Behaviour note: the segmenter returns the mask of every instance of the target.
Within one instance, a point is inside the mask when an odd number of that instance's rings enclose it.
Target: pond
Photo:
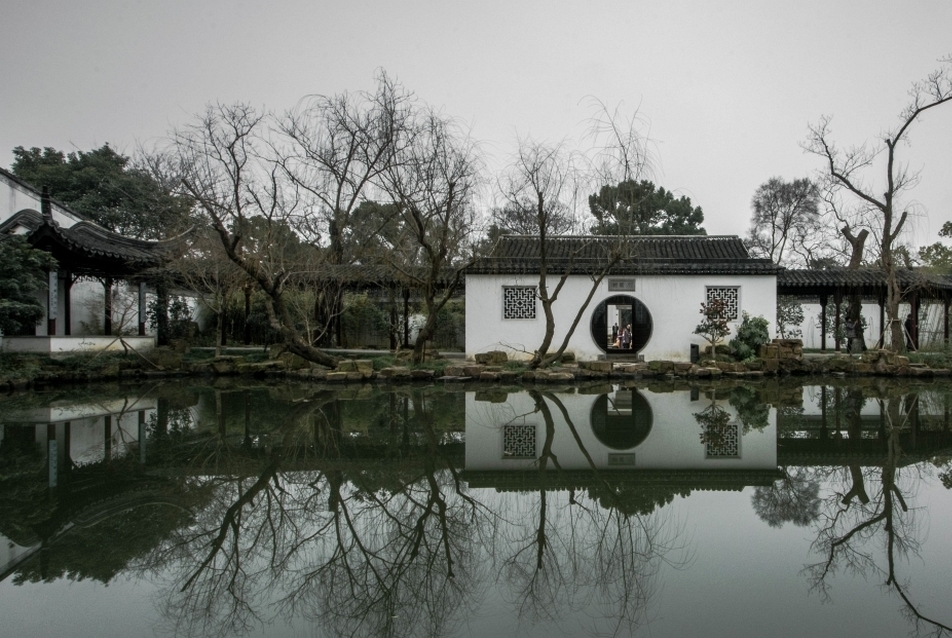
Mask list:
[[[119,385],[0,396],[0,615],[5,636],[663,636],[944,635],[952,623],[948,602],[952,569],[952,444],[950,384],[821,378],[795,382],[609,384],[531,389],[484,386],[330,386],[198,381],[142,386]]]

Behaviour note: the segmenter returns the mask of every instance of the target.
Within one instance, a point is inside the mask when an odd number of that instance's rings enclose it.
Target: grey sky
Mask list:
[[[4,68],[0,96],[0,165],[10,166],[13,146],[51,146],[64,150],[88,150],[107,142],[126,153],[158,139],[213,101],[243,101],[277,110],[291,108],[305,94],[371,89],[375,70],[382,67],[420,97],[466,122],[497,163],[504,159],[517,133],[548,141],[579,137],[590,112],[583,98],[593,95],[612,105],[621,102],[648,118],[660,163],[654,181],[685,194],[704,209],[709,233],[745,234],[755,187],[774,175],[790,179],[809,175],[820,163],[799,149],[809,123],[830,113],[837,141],[844,145],[869,140],[896,123],[911,83],[938,67],[937,59],[952,53],[952,2],[944,0],[889,2],[878,0],[781,3],[762,1],[591,2],[486,0],[466,4],[434,0],[371,2],[84,1],[6,0],[0,10],[0,59]],[[912,244],[932,242],[941,223],[952,219],[952,105],[929,114],[914,130],[902,157],[923,173],[913,198],[928,215],[917,217]]]

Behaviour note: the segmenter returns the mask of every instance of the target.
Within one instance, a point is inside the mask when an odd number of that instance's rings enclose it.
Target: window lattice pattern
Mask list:
[[[503,287],[504,301],[504,319],[536,319],[536,291],[535,287],[528,286],[524,287],[507,286]]]
[[[535,425],[524,425],[508,424],[503,426],[503,457],[509,459],[532,459],[536,458],[536,429]]]
[[[725,318],[729,320],[736,320],[739,316],[739,287],[707,287],[707,303],[710,304],[713,300],[717,299],[723,302],[725,306]]]
[[[717,432],[706,431],[706,454],[707,458],[740,458],[740,441],[741,435],[739,422],[725,424],[724,426],[714,428]]]

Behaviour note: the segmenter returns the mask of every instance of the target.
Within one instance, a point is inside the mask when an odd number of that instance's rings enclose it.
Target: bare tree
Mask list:
[[[290,144],[279,152],[279,162],[291,181],[310,195],[316,204],[303,210],[296,220],[299,228],[310,238],[319,238],[327,250],[326,262],[331,265],[342,265],[354,262],[362,237],[353,235],[361,228],[354,225],[352,219],[360,204],[378,194],[381,179],[402,146],[408,142],[407,128],[414,109],[414,96],[382,71],[378,74],[376,92],[345,93],[329,96],[317,95],[305,99],[298,108],[288,112],[278,120],[278,127]],[[329,318],[338,343],[341,339],[341,288],[332,285],[318,301],[317,313]]]
[[[272,326],[281,334],[290,351],[311,361],[331,367],[336,365],[338,359],[311,345],[307,336],[300,333],[284,296],[294,275],[306,271],[309,264],[301,263],[301,254],[288,251],[288,236],[301,228],[295,222],[300,218],[303,204],[298,187],[284,179],[285,173],[279,164],[268,154],[271,148],[266,142],[266,115],[245,104],[223,105],[209,105],[204,115],[191,125],[174,133],[174,143],[179,156],[185,189],[196,202],[221,241],[226,256],[246,274],[265,293]],[[262,229],[252,243],[244,233],[253,224]]]
[[[493,216],[498,227],[511,232],[536,236],[538,241],[539,264],[538,295],[545,319],[545,331],[540,346],[534,352],[530,364],[532,368],[545,367],[560,357],[574,330],[574,324],[557,352],[550,353],[556,327],[553,307],[572,272],[571,265],[562,268],[553,288],[549,288],[550,238],[573,228],[572,205],[578,187],[576,171],[573,165],[573,155],[561,144],[551,146],[526,139],[519,141],[519,146],[510,166],[500,179],[498,187],[505,204]],[[595,278],[592,294],[607,272],[607,268],[617,262],[618,256],[606,263],[605,271]],[[587,306],[587,302],[579,311],[580,315]]]
[[[895,350],[903,349],[904,345],[899,309],[901,293],[896,270],[895,250],[896,242],[908,218],[909,210],[902,197],[917,184],[919,175],[896,157],[898,149],[907,138],[910,127],[927,111],[952,100],[952,56],[942,59],[940,67],[923,81],[915,83],[910,92],[910,101],[900,114],[898,127],[886,133],[882,140],[882,145],[863,145],[841,149],[832,141],[831,118],[827,115],[810,127],[807,141],[803,145],[806,150],[821,157],[825,164],[822,174],[823,185],[835,194],[845,193],[874,215],[872,221],[875,226],[872,230],[879,233],[879,261],[887,280],[886,309],[890,326],[890,347]],[[866,175],[878,170],[883,170],[880,184],[867,181]]]
[[[510,165],[498,183],[504,205],[494,218],[496,225],[503,229],[532,235],[536,238],[539,269],[538,297],[541,302],[546,326],[542,339],[529,364],[531,368],[545,368],[560,359],[598,288],[611,269],[623,259],[631,257],[625,235],[618,235],[607,241],[576,241],[571,244],[564,242],[562,247],[569,254],[556,250],[560,233],[578,226],[573,213],[581,189],[616,183],[637,178],[649,163],[646,142],[636,127],[641,123],[636,117],[625,120],[617,109],[610,113],[603,103],[597,102],[597,111],[591,122],[589,133],[591,147],[589,155],[569,151],[563,143],[552,145],[526,139],[519,140],[517,150]],[[578,308],[559,345],[552,351],[556,328],[553,307],[570,277],[580,274],[575,265],[581,253],[597,253],[596,268],[588,271],[592,284],[586,299]],[[551,286],[550,275],[557,278]]]
[[[407,142],[396,154],[387,169],[385,187],[391,202],[398,232],[393,231],[393,221],[389,222],[391,239],[385,260],[420,293],[426,317],[414,343],[412,361],[423,361],[425,342],[432,338],[437,324],[437,315],[451,298],[461,282],[463,270],[471,261],[470,242],[473,238],[476,217],[473,202],[480,177],[480,164],[475,143],[452,121],[428,107],[417,114],[412,124],[412,132]]]
[[[788,266],[807,267],[822,247],[823,241],[822,225],[820,219],[818,188],[808,179],[798,179],[788,182],[779,177],[773,177],[759,187],[753,196],[751,225],[746,243],[753,254],[767,258],[775,263]]]
[[[175,278],[190,290],[198,294],[198,300],[205,308],[216,315],[216,355],[221,355],[221,349],[225,344],[225,319],[229,302],[239,287],[248,282],[247,273],[230,260],[225,253],[221,243],[214,231],[207,227],[198,229],[193,233],[188,252],[168,265],[168,269],[174,274]]]

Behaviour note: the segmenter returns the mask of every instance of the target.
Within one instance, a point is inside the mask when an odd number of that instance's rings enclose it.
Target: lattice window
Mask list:
[[[740,451],[741,427],[739,422],[733,422],[722,425],[706,428],[704,439],[706,446],[706,458],[740,458]]]
[[[503,425],[503,458],[508,459],[536,459],[536,425],[512,424]]]
[[[739,287],[707,287],[707,303],[709,304],[716,299],[724,303],[725,309],[724,317],[728,320],[735,320],[740,316],[739,299]]]
[[[504,306],[504,319],[536,319],[536,288],[532,286],[503,286]]]

